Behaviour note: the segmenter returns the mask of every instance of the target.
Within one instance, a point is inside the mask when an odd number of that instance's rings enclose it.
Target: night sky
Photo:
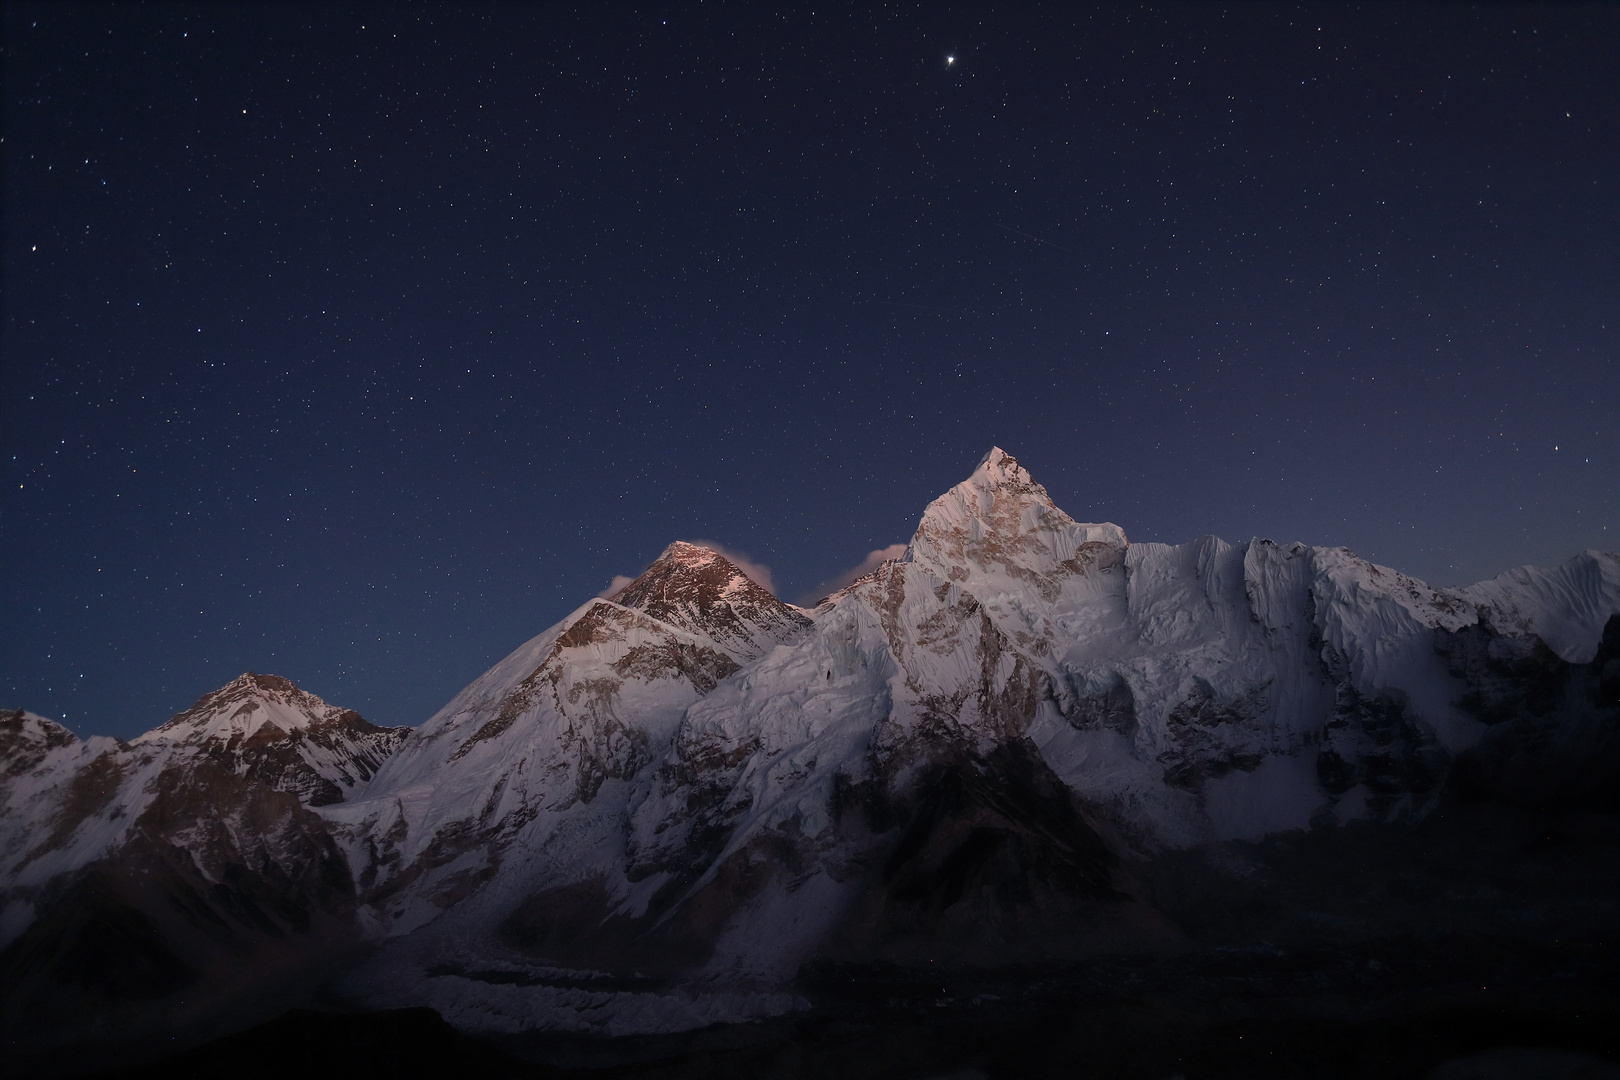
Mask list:
[[[997,444],[1017,456],[1075,518],[1118,522],[1134,541],[1265,537],[1339,545],[1439,584],[1460,584],[1620,540],[1620,6],[1189,6],[1017,8],[523,5],[227,6],[7,4],[4,17],[3,542],[0,703],[60,718],[80,734],[136,735],[245,670],[276,673],[382,724],[419,724],[486,667],[678,539],[712,541],[768,567],[778,594],[802,602],[876,550],[907,541],[923,508]]]

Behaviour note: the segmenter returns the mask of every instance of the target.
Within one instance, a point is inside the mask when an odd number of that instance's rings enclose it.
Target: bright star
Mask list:
[[[954,55],[949,55],[946,59],[948,66],[954,64],[955,59]]]

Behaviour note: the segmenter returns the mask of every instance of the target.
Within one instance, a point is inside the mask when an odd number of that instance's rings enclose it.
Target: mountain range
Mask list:
[[[1242,893],[1263,855],[1423,829],[1452,803],[1605,816],[1620,805],[1620,554],[1587,550],[1553,569],[1521,568],[1464,589],[1437,588],[1338,548],[1204,537],[1184,544],[1131,543],[1118,525],[1075,522],[1009,454],[994,448],[968,478],[928,505],[904,554],[808,608],[782,603],[717,551],[677,541],[634,581],[581,607],[508,655],[418,728],[380,728],[275,676],[246,674],[137,740],[85,739],[27,711],[0,713],[0,938],[7,1040],[31,1052],[172,1030],[199,1039],[316,993],[375,1010],[429,1005],[463,1032],[648,1035],[793,1014],[815,1006],[817,979],[837,971],[982,972],[1190,955],[1214,941],[1188,906],[1213,865]],[[1341,941],[1386,931],[1363,928],[1314,923],[1297,933]]]

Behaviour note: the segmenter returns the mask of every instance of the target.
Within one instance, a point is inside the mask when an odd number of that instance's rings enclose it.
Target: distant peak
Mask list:
[[[675,541],[666,547],[658,559],[639,576],[611,597],[616,602],[629,607],[641,608],[653,593],[668,593],[671,589],[712,599],[737,590],[771,595],[730,559],[714,549],[684,541]]]
[[[1014,457],[998,447],[991,447],[968,477],[932,503],[924,515],[936,514],[964,500],[974,506],[973,515],[986,512],[1001,499],[1010,497],[1022,500],[1031,500],[1057,510],[1048,493]]]
[[[1046,489],[1010,454],[993,446],[969,477],[933,501],[925,511],[910,544],[911,561],[943,578],[967,582],[977,573],[992,573],[1026,581],[1036,577],[1064,576],[1078,549],[1088,543],[1123,549],[1128,542],[1123,531],[1111,523],[1079,523],[1055,505]]]
[[[212,734],[225,717],[259,717],[251,722],[254,727],[264,718],[274,714],[276,726],[289,730],[342,712],[315,695],[296,686],[291,680],[275,675],[246,672],[224,686],[202,697],[188,709],[141,738],[183,729]]]
[[[289,680],[280,676],[250,672],[245,672],[221,689],[220,693],[257,690],[286,694],[296,693],[300,689]]]

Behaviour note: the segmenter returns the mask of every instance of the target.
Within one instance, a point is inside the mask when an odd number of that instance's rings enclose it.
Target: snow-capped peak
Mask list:
[[[202,697],[191,707],[158,728],[137,738],[136,742],[181,742],[192,744],[215,741],[234,747],[247,742],[265,742],[315,725],[335,722],[349,715],[358,715],[331,705],[280,676],[246,672],[222,688]]]
[[[993,447],[970,476],[929,505],[910,544],[909,559],[939,576],[960,583],[985,576],[1027,586],[1084,571],[1089,555],[1105,550],[1122,551],[1128,542],[1123,529],[1111,523],[1078,523],[1057,507],[1045,489],[1009,453]],[[1111,554],[1105,561],[1111,565],[1116,560]],[[1044,595],[1052,590],[1037,588]]]
[[[64,726],[39,715],[20,710],[0,710],[0,777],[20,775],[34,768],[52,750],[78,742],[77,737]]]
[[[1030,473],[1021,466],[1014,457],[999,447],[992,446],[979,461],[970,480],[982,476],[993,478],[997,482],[1010,482],[1027,485],[1037,486]]]
[[[706,639],[739,662],[754,659],[809,625],[809,619],[748,577],[739,567],[717,551],[677,540],[641,575],[609,598],[616,604],[642,612],[662,622]]]
[[[907,550],[806,613],[781,602],[719,550],[679,541],[609,599],[593,599],[507,656],[414,733],[378,729],[277,677],[247,673],[132,745],[73,736],[43,718],[0,712],[0,886],[28,906],[66,872],[97,865],[177,865],[195,896],[235,874],[226,896],[326,896],[337,913],[360,906],[355,932],[393,937],[343,991],[377,1006],[431,1005],[458,1023],[628,1032],[759,1015],[766,990],[806,964],[870,957],[1054,962],[1070,929],[1116,909],[1115,858],[1369,819],[1417,818],[1436,805],[1455,761],[1483,792],[1613,792],[1613,665],[1620,652],[1620,554],[1588,552],[1555,569],[1522,568],[1467,589],[1438,589],[1339,549],[1263,541],[1130,544],[1116,524],[1075,522],[1010,454],[993,447],[968,477],[926,507]],[[0,890],[0,934],[34,916]],[[704,997],[733,978],[748,995]],[[173,893],[155,898],[170,926]]]
[[[280,676],[247,672],[159,727],[138,737],[132,744],[141,747],[167,747],[182,757],[208,755],[237,772],[254,775],[314,806],[337,802],[373,774],[382,761],[405,740],[407,729],[378,728],[354,711],[331,705]]]
[[[683,541],[674,541],[644,573],[609,598],[625,606],[645,610],[640,602],[650,599],[654,600],[672,591],[694,598],[702,597],[711,601],[722,597],[750,595],[756,591],[767,596],[772,595],[717,550]]]

